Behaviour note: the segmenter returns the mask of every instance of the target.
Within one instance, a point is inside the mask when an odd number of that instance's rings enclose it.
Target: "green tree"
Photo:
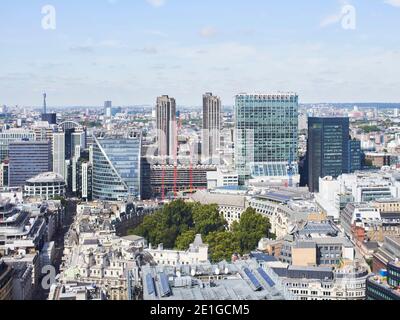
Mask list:
[[[363,130],[366,133],[379,132],[381,131],[379,127],[375,125],[366,125],[358,127]]]
[[[226,230],[227,223],[223,216],[219,211],[217,205],[202,205],[198,203],[194,205],[193,212],[193,218],[195,230],[196,233],[205,236],[212,232],[222,231]]]
[[[209,244],[209,253],[211,261],[215,262],[219,262],[223,260],[231,261],[232,255],[236,253],[240,253],[240,246],[237,238],[234,233],[226,231],[221,232],[213,232],[208,235],[205,239],[205,243]]]
[[[135,229],[129,232],[130,234],[134,234],[142,236],[148,240],[153,245],[163,244],[165,248],[173,249],[174,248],[176,240],[181,234],[193,227],[193,221],[192,214],[193,204],[188,204],[181,200],[177,200],[167,205],[161,210],[152,215],[145,217],[143,223]]]
[[[195,230],[191,229],[182,233],[176,240],[175,244],[175,248],[178,250],[187,250],[192,243],[194,242],[196,235],[196,234]]]
[[[239,222],[234,222],[232,225],[232,231],[235,235],[239,242],[240,248],[240,252],[243,254],[249,253],[256,248],[260,239],[266,237],[270,238],[274,238],[274,234],[270,233],[271,225],[269,219],[258,213],[254,209],[250,207],[242,214]]]

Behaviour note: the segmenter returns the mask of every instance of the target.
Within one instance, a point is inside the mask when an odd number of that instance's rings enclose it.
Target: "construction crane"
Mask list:
[[[176,134],[176,138],[175,142],[176,144],[176,148],[174,148],[174,185],[173,189],[174,197],[177,198],[178,196],[178,189],[177,185],[178,181],[178,161],[177,157],[178,147],[178,137],[180,132],[182,128],[182,120],[179,112],[177,115],[177,123],[178,125],[176,129],[177,130]]]
[[[165,164],[163,163],[161,164],[162,168],[162,178],[161,193],[162,201],[166,200],[165,199],[165,175],[166,171]]]

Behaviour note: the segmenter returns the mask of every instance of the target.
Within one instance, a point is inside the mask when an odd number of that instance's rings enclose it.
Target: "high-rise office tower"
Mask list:
[[[72,149],[71,147],[72,153],[72,157],[77,156],[79,157],[79,154],[76,154],[77,147],[79,146],[81,150],[84,150],[86,147],[86,133],[85,131],[81,131],[79,132],[74,132],[71,137],[72,139]]]
[[[53,146],[52,151],[53,149],[53,171],[61,176],[65,179],[66,179],[67,175],[66,176],[65,155],[65,133],[63,132],[56,132],[58,133],[53,133]]]
[[[42,121],[45,121],[52,125],[57,123],[57,117],[56,113],[47,113],[47,103],[46,98],[47,100],[47,94],[45,93],[43,93],[43,112],[41,117]]]
[[[284,179],[289,176],[288,168],[290,162],[292,165],[292,173],[297,179],[298,173],[298,95],[290,93],[279,93],[275,94],[240,94],[236,96],[235,109],[235,163],[241,185],[249,178],[257,178],[280,177]]]
[[[34,132],[36,141],[51,141],[53,137],[54,127],[54,125],[50,125],[48,122],[44,121],[36,121],[32,127],[32,129]]]
[[[335,178],[343,174],[355,171],[360,169],[361,155],[361,151],[360,142],[350,139],[349,128],[349,118],[338,117],[336,118],[310,117],[308,121],[307,166],[308,164],[308,185],[311,192],[319,192],[319,178],[323,178],[327,176],[331,176]]]
[[[219,159],[220,143],[220,133],[222,129],[221,120],[221,101],[219,97],[211,95],[213,93],[207,93],[203,95],[203,117],[202,140],[202,159],[207,162],[212,163],[219,164],[218,159]]]
[[[362,154],[361,141],[353,139],[349,141],[349,159],[348,172],[352,173],[353,172],[358,171],[362,169],[361,165],[362,161]]]
[[[43,114],[47,114],[47,100],[46,102],[47,94],[45,93],[43,93]]]
[[[105,114],[107,118],[111,118],[112,116],[112,101],[105,101],[104,106]]]
[[[136,135],[122,136],[106,136],[99,138],[95,138],[95,143],[93,146],[93,198],[97,200],[112,201],[126,200],[130,196],[140,198],[140,172],[141,150],[141,137]]]
[[[9,167],[9,187],[20,187],[24,185],[27,180],[39,174],[52,171],[52,158],[50,141],[24,141],[22,142],[12,142],[9,147],[9,156],[10,160]]]
[[[157,131],[158,153],[161,156],[165,156],[172,157],[176,156],[177,152],[177,139],[176,106],[176,102],[174,98],[171,98],[167,95],[165,95],[157,98],[156,109],[156,125]]]
[[[87,132],[86,128],[74,122],[68,121],[60,125],[60,126],[64,132],[65,136],[65,160],[71,160],[75,153],[75,147],[80,144],[81,149],[85,149],[87,145]]]
[[[64,129],[65,139],[65,158],[66,160],[70,160],[73,156],[74,152],[73,142],[73,138],[72,138],[74,131],[75,133],[75,128],[66,128]]]
[[[91,201],[92,197],[92,164],[89,162],[84,162],[81,164],[80,179],[81,184],[80,187],[80,195],[83,199]]]
[[[57,114],[55,113],[49,113],[45,114],[42,114],[42,118],[41,116],[42,121],[46,121],[47,122],[51,125],[56,125],[57,123]]]
[[[0,132],[0,162],[2,162],[9,157],[9,144],[13,142],[23,141],[34,141],[35,139],[35,134],[33,131],[29,130],[13,128],[11,129]]]

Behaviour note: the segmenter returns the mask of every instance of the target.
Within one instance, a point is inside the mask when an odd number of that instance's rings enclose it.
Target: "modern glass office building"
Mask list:
[[[131,196],[135,198],[140,198],[140,171],[141,149],[141,140],[140,136],[107,136],[96,138],[93,147],[93,179],[92,183],[93,191],[93,198],[97,200],[110,201],[115,201],[124,200]]]
[[[350,140],[349,143],[349,164],[348,169],[349,167],[349,172],[354,172],[360,170],[361,170],[362,156],[361,141],[357,140]]]
[[[13,142],[24,141],[35,141],[35,134],[33,131],[22,129],[12,128],[14,129],[5,130],[1,132],[0,133],[0,162],[2,162],[9,157],[9,144]]]
[[[334,118],[313,117],[308,118],[308,142],[307,151],[308,173],[308,184],[311,192],[318,192],[319,188],[319,178],[329,176],[336,178],[344,173],[349,173],[360,169],[361,157],[361,147],[359,142],[350,139],[349,126],[349,118],[339,117]]]
[[[50,141],[25,141],[21,142],[12,142],[9,146],[9,156],[10,160],[9,167],[9,187],[23,187],[27,180],[39,174],[49,172],[52,170],[52,158],[51,145]]]
[[[236,96],[235,111],[235,160],[240,182],[243,184],[246,179],[261,176],[280,177],[288,175],[288,165],[290,161],[293,164],[294,174],[298,174],[298,95],[290,93],[279,93],[275,94],[240,94]]]

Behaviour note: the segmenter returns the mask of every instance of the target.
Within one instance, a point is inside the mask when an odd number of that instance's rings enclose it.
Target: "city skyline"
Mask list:
[[[134,316],[231,316],[250,317],[275,301],[357,301],[400,300],[400,44],[398,40],[400,0],[191,0],[85,0],[18,1],[0,0],[0,170],[0,301],[127,301],[135,307]]]
[[[177,98],[177,105],[201,105],[201,97],[204,92],[212,91],[219,95],[224,105],[233,105],[235,94],[251,91],[294,91],[302,97],[301,103],[334,102],[398,102],[398,84],[396,72],[399,68],[400,52],[396,39],[396,31],[400,26],[400,2],[393,0],[374,0],[366,4],[362,1],[312,1],[305,3],[294,1],[229,1],[187,3],[176,0],[100,1],[84,2],[52,0],[56,15],[56,30],[44,30],[41,24],[44,15],[41,11],[45,3],[35,0],[28,3],[5,1],[0,5],[1,11],[7,13],[0,22],[0,42],[3,49],[0,56],[3,65],[0,79],[0,104],[30,106],[40,106],[42,102],[41,94],[46,90],[49,106],[96,105],[107,99],[112,99],[116,105],[153,105],[155,97],[165,93]],[[342,26],[345,15],[340,10],[351,5],[355,11],[354,29],[348,30]]]

